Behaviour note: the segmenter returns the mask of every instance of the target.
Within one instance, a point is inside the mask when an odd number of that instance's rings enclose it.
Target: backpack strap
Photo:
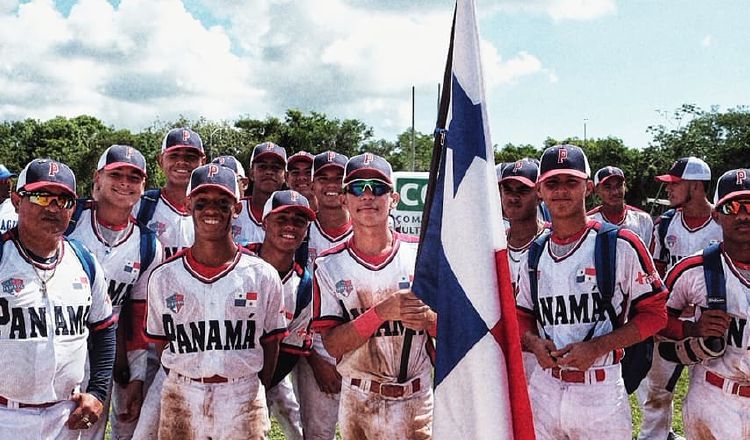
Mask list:
[[[308,267],[309,253],[310,227],[308,226],[306,235],[301,244],[296,251],[294,260],[302,267],[304,268]]]
[[[300,282],[297,289],[296,305],[294,314],[294,318],[298,317],[304,309],[312,301],[312,277],[309,271],[304,266],[300,265],[303,270]]]
[[[80,198],[76,200],[75,209],[72,216],[70,221],[68,227],[64,233],[65,237],[73,233],[82,214],[85,209],[90,208],[93,201],[89,199],[84,198]]]
[[[151,189],[144,192],[144,193],[141,197],[141,201],[136,218],[138,222],[147,226],[154,214],[161,193],[161,189]]]
[[[603,221],[596,237],[594,254],[597,286],[600,294],[600,310],[603,306],[614,328],[619,327],[619,321],[612,302],[614,295],[616,282],[617,239],[619,231],[619,227]]]
[[[528,271],[530,291],[534,315],[541,328],[544,335],[547,339],[550,339],[543,327],[538,301],[538,264],[541,257],[541,254],[551,235],[551,230],[546,229],[536,238],[532,242],[528,252]]]
[[[726,282],[721,259],[721,247],[718,242],[707,247],[703,251],[703,261],[704,275],[707,292],[707,305],[710,310],[721,310],[726,312]]]
[[[671,209],[663,213],[660,217],[659,216],[660,221],[657,228],[659,241],[660,245],[660,254],[657,259],[661,261],[667,261],[669,256],[665,240],[670,224],[676,213],[676,209]]]
[[[64,238],[70,245],[73,250],[80,261],[88,277],[90,286],[93,286],[96,275],[96,269],[93,255],[85,247],[81,242],[71,238]]]
[[[139,222],[137,223],[140,233],[140,265],[141,263],[140,274],[144,273],[154,260],[158,243],[155,232],[150,229],[144,224]]]

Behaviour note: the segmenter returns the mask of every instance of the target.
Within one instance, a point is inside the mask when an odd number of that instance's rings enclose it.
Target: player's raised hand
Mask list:
[[[559,350],[551,352],[551,355],[558,359],[556,364],[561,367],[571,367],[580,371],[584,371],[591,367],[598,357],[602,357],[602,353],[595,340],[586,341],[569,344]]]
[[[701,315],[697,322],[693,325],[692,336],[708,337],[712,336],[723,337],[728,329],[730,321],[730,317],[726,312],[719,310],[707,310],[701,314]]]
[[[525,345],[527,349],[535,355],[541,368],[546,369],[552,368],[557,366],[557,359],[552,354],[557,348],[554,343],[554,342],[548,339],[541,338],[536,335],[531,335],[528,331],[525,337]]]
[[[103,410],[103,404],[94,396],[87,393],[75,393],[71,398],[77,405],[76,409],[71,413],[66,423],[69,429],[75,430],[88,429],[99,420]]]
[[[409,291],[407,290],[400,290],[394,292],[374,306],[378,317],[383,320],[388,321],[395,321],[401,319],[401,308],[404,298]]]

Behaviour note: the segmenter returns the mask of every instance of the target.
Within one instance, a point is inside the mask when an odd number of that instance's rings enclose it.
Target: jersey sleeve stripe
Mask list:
[[[672,268],[667,272],[665,282],[669,290],[671,291],[678,278],[684,273],[690,269],[694,267],[699,266],[703,264],[703,259],[702,255],[695,255],[688,257],[681,260]]]
[[[282,328],[274,330],[265,334],[259,338],[261,342],[265,342],[270,340],[281,339],[285,338],[289,333],[287,328]]]
[[[318,329],[331,328],[342,324],[347,321],[338,316],[325,316],[319,318],[313,319],[311,326],[312,329]]]
[[[114,314],[110,314],[110,316],[102,320],[88,325],[91,330],[95,331],[104,329],[113,325],[118,321],[118,315]]]

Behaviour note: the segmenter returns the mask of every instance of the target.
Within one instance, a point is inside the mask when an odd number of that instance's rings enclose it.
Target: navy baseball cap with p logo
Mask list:
[[[538,163],[535,159],[525,158],[514,162],[506,163],[502,168],[499,183],[509,180],[515,180],[520,182],[529,187],[535,187],[539,174],[539,167]]]
[[[621,178],[624,182],[625,178],[624,173],[620,168],[612,166],[607,166],[600,169],[595,173],[594,180],[594,185],[597,186],[601,183],[610,178],[617,177]]]
[[[164,152],[170,151],[181,148],[194,149],[204,156],[204,150],[202,141],[199,134],[188,128],[174,128],[169,131],[164,138],[161,151]]]
[[[392,185],[392,168],[388,161],[381,157],[370,153],[366,153],[353,157],[346,162],[345,170],[345,176],[343,180],[344,187],[353,180],[362,179],[378,179]]]
[[[240,197],[239,185],[237,181],[235,172],[229,168],[215,163],[211,163],[197,168],[192,172],[189,184],[187,188],[187,195],[191,196],[199,190],[211,188],[220,190],[230,195],[239,203]]]
[[[676,183],[684,180],[711,181],[711,171],[709,166],[702,160],[696,157],[690,156],[677,159],[670,168],[667,174],[656,176],[655,180],[666,183]]]
[[[337,167],[345,170],[347,165],[348,157],[342,154],[330,150],[318,154],[314,157],[313,168],[312,172],[314,176],[324,169],[330,167]]]
[[[43,159],[36,159],[32,161],[21,171],[16,184],[16,191],[34,191],[51,188],[62,190],[77,198],[76,189],[76,179],[72,170],[66,164],[47,158]]]
[[[286,150],[282,147],[272,142],[264,142],[259,144],[254,147],[250,162],[252,166],[256,160],[262,157],[271,157],[275,158],[281,162],[282,164],[286,165],[287,161],[287,155]]]
[[[540,161],[540,173],[538,181],[541,182],[550,177],[563,174],[570,175],[584,179],[588,179],[591,173],[588,161],[586,155],[580,147],[568,144],[554,146],[546,149],[543,154]]]
[[[265,220],[267,216],[276,213],[289,210],[295,210],[302,213],[311,221],[316,218],[315,212],[310,208],[308,199],[296,191],[292,190],[275,191],[266,202],[264,206],[262,218]]]
[[[240,162],[232,155],[224,155],[216,157],[216,158],[211,162],[229,168],[236,173],[239,177],[245,178],[246,176],[244,168]]]
[[[144,157],[139,151],[132,147],[127,145],[111,145],[100,157],[97,166],[97,170],[109,170],[124,167],[134,168],[145,176],[147,175],[146,170],[146,162]]]
[[[301,150],[294,154],[288,158],[287,165],[298,162],[306,162],[312,164],[315,156],[310,153],[306,151]]]
[[[721,176],[718,181],[714,198],[714,203],[717,207],[729,200],[739,197],[745,197],[750,198],[750,169],[736,169],[728,171]]]

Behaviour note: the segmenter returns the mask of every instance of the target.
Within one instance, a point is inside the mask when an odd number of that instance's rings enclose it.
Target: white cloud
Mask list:
[[[617,9],[616,0],[501,0],[497,1],[493,0],[478,0],[482,3],[487,2],[486,7],[504,11],[543,13],[555,20],[590,20],[615,13]]]
[[[713,43],[713,37],[710,35],[706,35],[701,41],[701,46],[704,47],[708,47],[712,45]]]

